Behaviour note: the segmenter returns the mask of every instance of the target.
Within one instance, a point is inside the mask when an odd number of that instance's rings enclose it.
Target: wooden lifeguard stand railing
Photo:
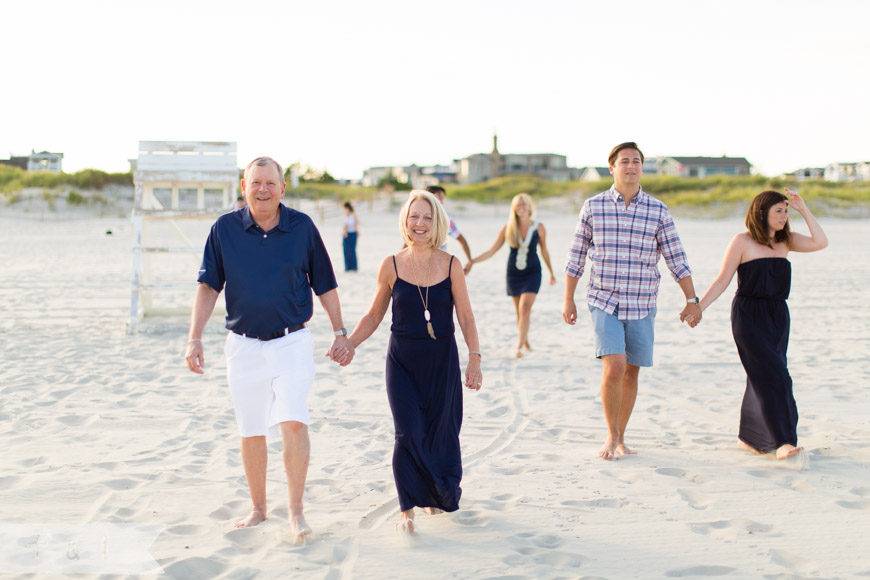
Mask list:
[[[193,244],[178,223],[187,220],[213,220],[234,207],[239,179],[236,142],[152,141],[140,141],[136,168],[134,172],[135,198],[132,212],[133,234],[133,269],[130,314],[126,332],[134,333],[147,316],[171,316],[190,312],[190,307],[158,308],[153,303],[153,293],[164,290],[191,289],[191,302],[195,285],[191,278],[177,283],[155,282],[156,257],[167,254],[190,253],[198,263],[202,250],[202,239]],[[164,240],[157,241],[152,235],[152,225],[162,219],[176,235],[181,245],[167,246]],[[168,199],[159,200],[157,192],[171,191]],[[216,190],[220,195],[207,194]],[[191,192],[195,192],[195,199],[191,199]]]

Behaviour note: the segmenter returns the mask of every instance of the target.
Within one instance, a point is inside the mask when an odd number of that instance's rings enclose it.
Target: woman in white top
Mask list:
[[[345,272],[353,272],[358,270],[356,251],[356,245],[359,232],[359,222],[356,216],[353,208],[350,202],[344,202],[345,218],[343,228],[343,244],[345,267]]]

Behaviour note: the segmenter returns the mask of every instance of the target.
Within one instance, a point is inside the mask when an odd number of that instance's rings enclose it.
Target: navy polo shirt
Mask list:
[[[218,292],[224,289],[227,309],[226,329],[254,336],[266,336],[286,327],[309,321],[313,313],[312,289],[318,296],[338,287],[329,256],[317,229],[309,216],[281,204],[279,208],[281,212],[279,226],[266,233],[254,222],[247,207],[222,215],[212,227],[206,244],[198,279]]]

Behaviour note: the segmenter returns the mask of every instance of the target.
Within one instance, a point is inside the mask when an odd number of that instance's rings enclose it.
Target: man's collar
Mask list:
[[[278,208],[280,215],[279,222],[277,228],[282,231],[287,232],[291,232],[290,222],[291,208],[288,208],[281,203]],[[256,223],[251,215],[249,207],[247,205],[242,211],[242,217],[243,229],[246,230],[256,225]]]
[[[616,188],[614,184],[608,191],[610,199],[615,202],[621,201],[622,195]],[[642,201],[644,195],[646,195],[641,186],[639,185],[639,189],[637,194],[632,198],[632,203],[638,202]]]

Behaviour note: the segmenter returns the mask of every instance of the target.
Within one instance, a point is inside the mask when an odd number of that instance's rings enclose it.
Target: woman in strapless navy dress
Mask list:
[[[747,375],[746,388],[741,408],[739,435],[740,447],[759,454],[775,451],[778,459],[784,459],[798,454],[803,449],[797,445],[798,413],[787,363],[790,318],[786,300],[789,296],[791,280],[791,265],[787,258],[789,251],[808,252],[820,250],[827,246],[827,238],[817,221],[798,194],[787,189],[785,195],[775,191],[764,191],[753,200],[746,217],[748,231],[735,236],[727,249],[720,273],[700,301],[702,312],[720,296],[737,272],[738,285],[731,312],[732,331],[739,355]],[[789,206],[801,214],[809,228],[810,236],[790,232],[787,215]],[[693,326],[698,322],[690,319],[689,323]]]
[[[513,298],[517,319],[518,340],[515,357],[523,357],[523,350],[531,351],[528,338],[531,310],[542,282],[542,266],[537,251],[539,244],[542,258],[550,273],[549,284],[552,285],[556,282],[546,244],[546,230],[542,224],[533,220],[534,206],[531,198],[528,194],[520,193],[513,198],[508,222],[501,228],[493,246],[486,252],[473,259],[472,264],[481,262],[493,256],[507,241],[510,248],[507,265],[506,276],[507,294]]]
[[[456,511],[460,505],[462,469],[459,436],[462,419],[462,379],[453,321],[454,310],[469,350],[464,385],[476,391],[482,386],[481,359],[477,332],[461,264],[454,257],[439,249],[447,235],[448,221],[441,205],[431,193],[414,189],[400,212],[400,228],[406,247],[395,255],[385,258],[380,267],[376,291],[372,306],[355,327],[350,339],[356,348],[376,330],[392,301],[392,323],[386,363],[386,388],[395,428],[393,471],[402,515],[396,529],[409,533],[415,531],[414,508],[420,507],[430,514]]]

